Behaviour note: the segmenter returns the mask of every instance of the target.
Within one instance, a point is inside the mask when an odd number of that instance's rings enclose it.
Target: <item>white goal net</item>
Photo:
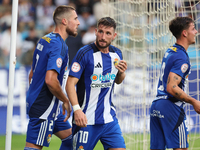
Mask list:
[[[114,102],[117,108],[117,114],[126,142],[127,150],[145,150],[150,149],[149,126],[149,110],[152,101],[156,95],[157,82],[159,77],[159,71],[164,53],[168,47],[174,44],[175,40],[168,28],[169,21],[178,16],[191,16],[195,21],[195,25],[198,32],[200,28],[200,2],[193,0],[101,0],[104,10],[104,16],[111,16],[117,21],[117,31],[118,35],[117,38],[112,44],[121,49],[124,57],[128,64],[127,74],[125,80],[122,85],[117,86],[115,89],[115,98]],[[189,95],[199,100],[199,55],[200,57],[199,48],[199,32],[196,39],[196,44],[190,46],[188,50],[192,67],[191,73],[189,77],[188,90]],[[200,149],[200,133],[199,116],[190,105],[186,105],[185,109],[188,120],[188,125],[190,134],[189,139],[190,149]]]

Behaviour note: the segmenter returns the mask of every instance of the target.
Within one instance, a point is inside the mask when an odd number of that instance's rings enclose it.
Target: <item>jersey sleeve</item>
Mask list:
[[[61,56],[62,44],[59,42],[55,40],[56,41],[51,41],[51,44],[49,44],[49,53],[48,57],[47,70],[54,70],[58,72],[60,74],[61,67],[63,62],[63,57]]]
[[[183,78],[184,77],[184,73],[189,69],[189,65],[186,60],[182,59],[176,59],[173,64],[172,68],[171,68],[170,72],[176,73],[177,74]]]
[[[85,58],[87,58],[87,54],[84,53],[84,49],[80,49],[77,53],[72,62],[72,64],[70,68],[69,75],[77,78],[80,79],[81,76],[84,70],[87,63],[87,59]]]

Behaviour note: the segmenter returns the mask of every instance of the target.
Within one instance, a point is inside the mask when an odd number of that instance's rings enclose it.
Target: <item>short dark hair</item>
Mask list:
[[[104,17],[100,19],[97,23],[97,28],[100,26],[98,25],[102,25],[112,27],[113,27],[115,31],[116,27],[116,23],[115,20],[109,17]]]
[[[171,20],[169,24],[169,28],[172,33],[176,38],[176,39],[180,38],[182,31],[188,29],[190,25],[190,23],[194,23],[193,19],[189,17],[176,17],[175,19]]]
[[[53,19],[55,24],[60,24],[58,23],[62,21],[59,19],[62,19],[58,17],[62,17],[63,14],[70,14],[70,11],[75,10],[75,8],[71,6],[65,5],[60,5],[62,6],[58,6],[55,10],[53,14]]]

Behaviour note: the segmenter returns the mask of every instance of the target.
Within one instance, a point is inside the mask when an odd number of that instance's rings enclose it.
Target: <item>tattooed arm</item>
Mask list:
[[[168,76],[167,87],[167,92],[174,96],[176,98],[187,103],[190,103],[194,108],[197,113],[200,113],[200,101],[198,101],[195,99],[186,94],[178,85],[180,84],[182,77],[172,72],[170,72]]]

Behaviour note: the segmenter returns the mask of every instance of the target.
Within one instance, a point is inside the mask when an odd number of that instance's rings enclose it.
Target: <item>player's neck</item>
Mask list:
[[[187,50],[189,46],[188,42],[183,40],[177,40],[176,43],[184,47],[186,51],[187,51]]]
[[[69,35],[65,32],[67,31],[65,31],[61,28],[57,27],[55,27],[55,31],[54,29],[53,33],[57,33],[61,36],[64,41],[65,41],[68,36]]]
[[[95,41],[95,43],[96,47],[103,53],[109,53],[109,46],[105,48],[100,48],[96,43]]]

